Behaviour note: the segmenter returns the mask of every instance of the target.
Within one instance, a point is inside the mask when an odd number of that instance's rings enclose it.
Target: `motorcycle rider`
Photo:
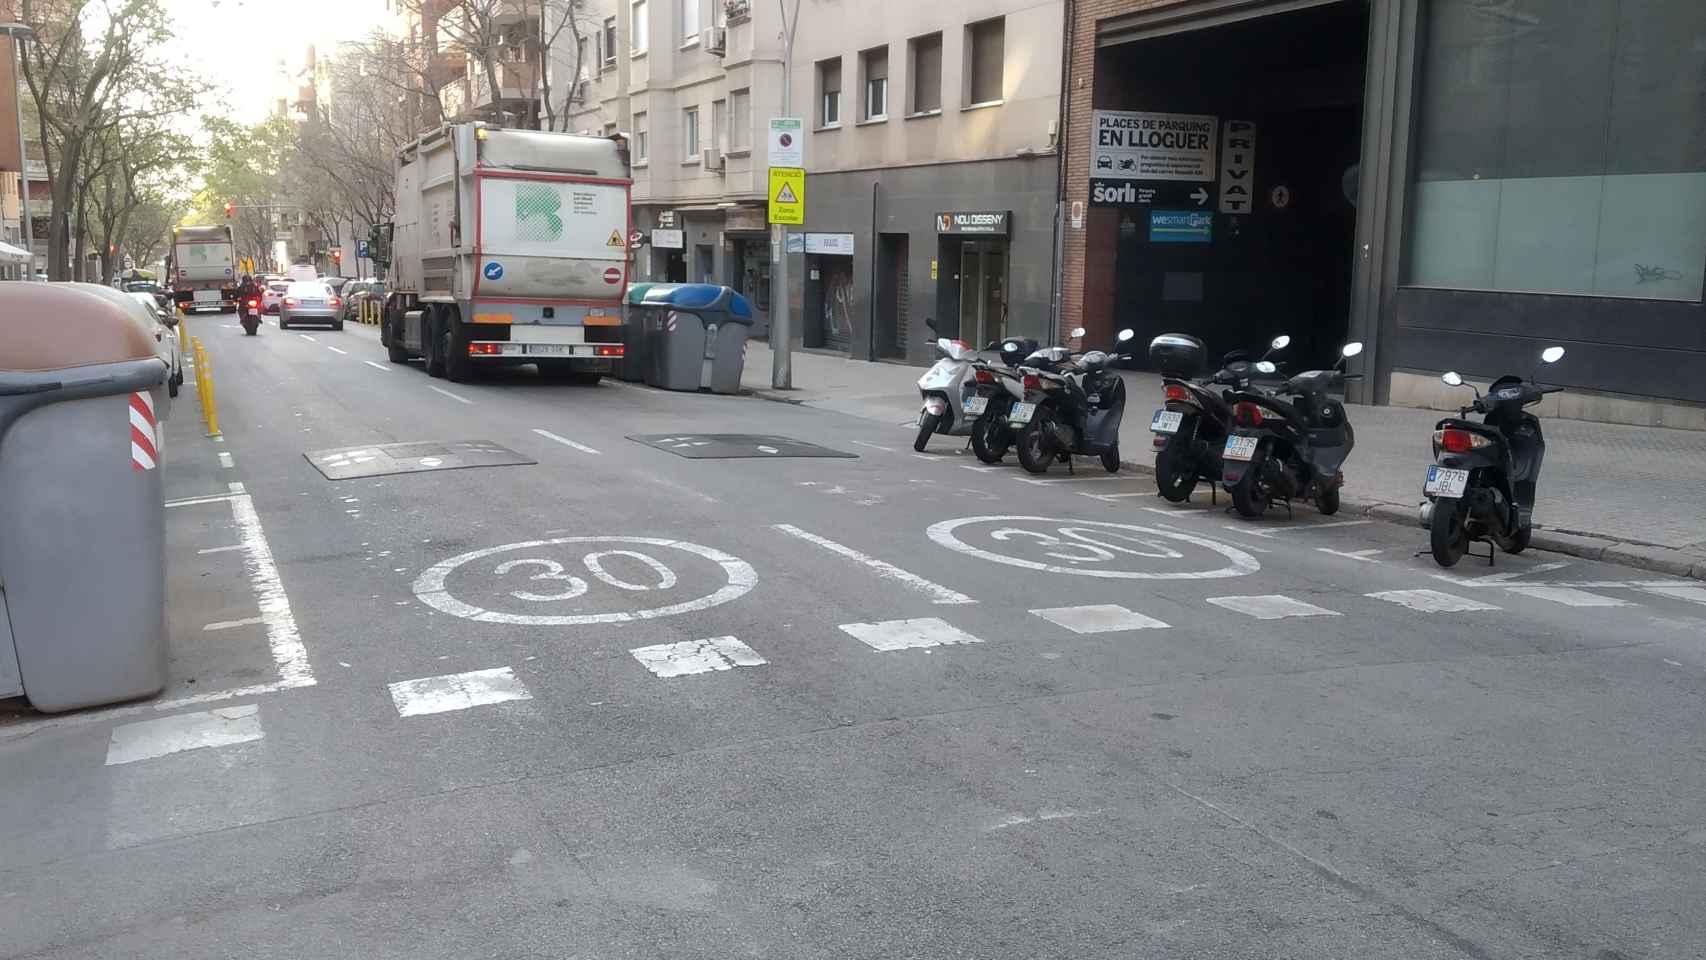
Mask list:
[[[242,274],[237,290],[239,305],[239,316],[246,316],[248,312],[248,301],[252,299],[258,302],[262,295],[262,288],[250,274]]]

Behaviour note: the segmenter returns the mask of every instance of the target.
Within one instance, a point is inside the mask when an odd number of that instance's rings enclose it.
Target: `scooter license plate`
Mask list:
[[[1251,436],[1232,436],[1227,439],[1223,454],[1223,459],[1241,461],[1248,461],[1252,460],[1258,444],[1258,438]]]
[[[1159,410],[1153,415],[1151,428],[1154,433],[1172,434],[1178,431],[1182,423],[1183,413],[1175,411]]]
[[[1036,407],[1036,403],[1019,402],[1013,404],[1009,416],[1009,424],[1020,425],[1028,424],[1032,418]]]
[[[964,399],[964,413],[975,416],[983,414],[986,410],[988,405],[988,398],[979,396],[972,396]]]
[[[1436,465],[1429,467],[1424,487],[1424,493],[1431,496],[1448,497],[1460,497],[1465,491],[1471,473],[1467,469],[1445,468]]]

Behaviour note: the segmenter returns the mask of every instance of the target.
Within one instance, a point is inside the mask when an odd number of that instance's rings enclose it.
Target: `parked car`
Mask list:
[[[321,280],[296,281],[289,284],[280,305],[279,326],[281,330],[305,323],[327,325],[336,330],[342,330],[342,300]]]
[[[336,276],[324,276],[319,278],[323,282],[336,294],[340,296],[345,296],[344,286],[351,282],[351,278]]]
[[[174,307],[163,305],[155,294],[145,291],[127,291],[128,296],[146,307],[155,323],[155,337],[160,346],[158,353],[169,365],[168,396],[177,397],[183,378],[182,358],[177,328],[177,318]]]
[[[262,310],[264,314],[277,314],[284,296],[290,284],[288,280],[273,278],[266,282],[262,295]]]
[[[345,286],[341,293],[344,303],[342,318],[347,321],[359,322],[363,305],[371,300],[384,301],[384,287],[383,282],[369,279],[365,280],[352,281]]]

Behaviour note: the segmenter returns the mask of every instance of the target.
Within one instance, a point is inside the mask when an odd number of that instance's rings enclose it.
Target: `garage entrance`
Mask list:
[[[1097,57],[1090,156],[1092,248],[1098,233],[1113,242],[1111,326],[1131,326],[1144,341],[1162,332],[1184,332],[1203,338],[1216,358],[1228,349],[1257,347],[1281,332],[1294,338],[1284,357],[1292,371],[1331,364],[1349,329],[1369,17],[1366,0],[1344,0],[1130,41],[1105,38]]]

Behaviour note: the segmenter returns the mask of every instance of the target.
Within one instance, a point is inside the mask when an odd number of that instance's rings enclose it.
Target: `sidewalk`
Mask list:
[[[1534,546],[1706,580],[1706,458],[1706,432],[1542,418],[1548,445],[1542,476]],[[1431,462],[1430,433],[1441,412],[1409,408],[1353,405],[1348,410],[1358,442],[1345,467],[1344,509],[1415,525],[1423,473]],[[897,429],[914,424],[920,403],[915,383],[924,368],[898,364],[861,362],[831,355],[796,351],[793,356],[793,391],[770,390],[771,353],[767,344],[752,340],[748,345],[742,386],[760,396],[895,424]],[[1154,374],[1126,372],[1128,405],[1121,432],[1122,457],[1132,469],[1148,470],[1152,463],[1149,415],[1159,404],[1160,378]],[[955,438],[937,438],[936,446],[960,441]]]

